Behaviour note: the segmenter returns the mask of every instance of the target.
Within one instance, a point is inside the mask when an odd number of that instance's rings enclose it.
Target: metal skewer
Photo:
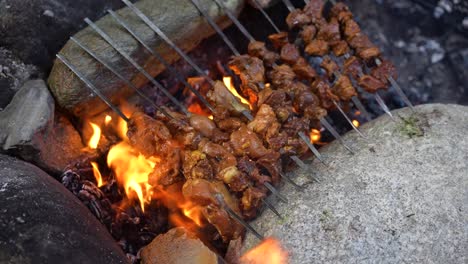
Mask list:
[[[104,32],[95,24],[87,18],[85,18],[85,22],[97,33],[119,53],[128,61],[141,73],[149,80],[169,98],[176,106],[180,108],[183,113],[187,115],[191,115],[190,114],[184,105],[183,105],[169,92],[157,81],[141,66],[134,60],[120,47]]]
[[[214,112],[214,108],[192,85],[188,83],[182,75],[178,74],[172,66],[157,52],[149,47],[142,39],[142,38],[137,35],[116,13],[109,9],[108,12],[114,19],[118,23],[128,31],[147,51],[151,53],[153,57],[154,57],[164,65],[166,69],[168,69],[170,73],[187,87],[188,87],[195,96],[212,112]]]
[[[173,42],[168,38],[162,30],[158,27],[144,14],[135,6],[127,0],[121,0],[149,27],[162,39],[183,58],[188,64],[192,66],[198,74],[204,77],[210,84],[210,85],[214,86],[215,84],[214,80],[205,73],[199,66],[195,64],[193,60]],[[232,98],[232,104],[235,104],[237,109],[241,109],[240,111],[248,120],[253,120],[253,116],[251,115],[250,110],[246,109],[239,101],[237,97],[235,97],[231,92]],[[225,88],[229,91],[227,87]]]

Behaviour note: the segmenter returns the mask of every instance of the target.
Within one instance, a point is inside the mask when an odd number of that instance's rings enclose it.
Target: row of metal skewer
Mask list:
[[[191,115],[187,108],[180,102],[159,82],[153,77],[108,35],[86,17],[85,22],[101,37],[136,69],[142,74],[187,116]],[[121,17],[109,9],[110,14],[117,24],[121,26],[134,38],[153,56],[166,67],[170,74],[176,78],[192,91],[208,110],[214,111],[213,106],[180,74],[156,51],[147,45],[143,40]],[[128,8],[166,43],[202,77],[203,77],[212,85],[216,84],[214,80],[209,76],[183,51],[153,22],[140,10],[128,0],[122,0]],[[69,38],[89,55],[109,70],[118,78],[122,80],[142,98],[170,119],[175,119],[165,108],[157,105],[145,94],[134,85],[131,81],[126,79],[115,67],[105,61],[85,45],[75,38]],[[57,53],[57,58],[62,62],[77,76],[103,101],[124,120],[128,122],[129,118],[115,105],[84,75],[66,58]],[[190,0],[210,25],[222,39],[235,56],[239,56],[240,52],[208,14],[204,7],[196,0]],[[223,0],[213,0],[250,42],[255,41],[255,39],[223,2]],[[260,239],[264,238],[250,224],[245,221],[224,202],[221,195],[216,198],[229,215]],[[321,118],[320,122],[349,152],[353,153],[352,149],[347,145],[336,130],[325,118]],[[325,160],[310,140],[302,131],[297,134],[305,143],[318,160],[325,164]],[[412,108],[413,106],[394,79],[390,76],[389,81],[406,104]],[[280,30],[273,21],[263,9],[257,0],[253,0],[254,3],[275,31],[279,34]],[[370,116],[357,96],[353,96],[352,101],[356,107],[369,122]],[[340,106],[338,102],[334,101],[335,106],[353,128],[361,137],[365,138],[364,134],[356,127]],[[287,203],[287,198],[280,194],[274,186],[266,182],[265,187],[269,189],[274,196],[278,197],[280,201]],[[384,111],[393,118],[388,108],[381,97],[376,92],[374,95],[377,102]],[[280,214],[266,198],[261,201],[275,214],[281,218]],[[254,120],[250,110],[243,107],[240,112],[249,120]],[[302,168],[306,166],[298,156],[291,156],[291,160]],[[300,190],[302,188],[282,172],[281,177]],[[290,0],[282,0],[290,12],[295,9]],[[232,94],[233,99],[232,103],[236,104],[238,99]],[[376,58],[376,64],[380,65],[380,61]],[[344,57],[350,57],[347,53]],[[334,0],[330,1],[335,4]]]

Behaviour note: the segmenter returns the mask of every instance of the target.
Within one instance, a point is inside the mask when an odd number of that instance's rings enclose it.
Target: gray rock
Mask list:
[[[140,0],[135,5],[141,10],[173,41],[183,50],[188,51],[196,47],[201,41],[214,33],[212,29],[190,1],[154,0]],[[63,64],[56,61],[49,77],[48,83],[59,105],[78,116],[97,114],[108,107],[90,91],[88,87]],[[123,81],[116,77],[70,40],[59,53],[64,56],[99,89],[109,98],[116,102],[133,92],[126,85]],[[153,76],[164,70],[163,65],[149,54],[125,29],[118,25],[111,16],[107,15],[95,23],[129,54]],[[149,81],[133,67],[101,37],[88,27],[76,34],[75,38],[92,50],[100,57],[114,66],[126,79],[131,80],[138,87]],[[123,8],[116,13],[151,47],[161,54],[170,64],[179,58],[176,53],[128,8]],[[204,6],[214,20],[223,28],[229,25],[230,21],[212,0],[199,0],[200,5]],[[238,15],[243,5],[243,0],[230,0],[224,3]]]
[[[14,97],[10,104],[0,113],[0,152],[5,152],[16,155],[28,161],[30,161],[51,173],[61,173],[66,167],[79,158],[82,154],[80,150],[84,147],[81,141],[81,137],[66,118],[62,115],[55,112],[55,108],[54,101],[48,89],[43,80],[33,80],[26,82]]]
[[[12,54],[12,52],[4,48],[0,47],[0,110],[2,110],[11,100],[14,95],[19,89],[25,81],[31,78],[37,78],[40,74],[36,67],[32,65],[26,65],[19,59]]]
[[[36,65],[42,72],[48,72],[52,66],[56,54],[69,38],[69,36],[85,26],[83,19],[88,16],[91,19],[96,19],[103,15],[106,10],[110,8],[119,8],[124,4],[119,0],[43,0],[39,1],[33,0],[0,0],[0,45],[10,50],[23,61],[28,64]]]
[[[299,172],[294,180],[306,184],[305,192],[298,192],[288,184],[281,192],[289,198],[289,204],[277,204],[277,208],[286,218],[280,222],[269,210],[252,223],[261,234],[278,237],[291,253],[291,263],[468,263],[468,106],[434,104],[417,106],[414,114],[407,108],[392,112],[398,117],[398,122],[392,122],[386,115],[360,127],[369,138],[367,142],[352,131],[343,137],[357,152],[353,156],[335,141],[321,149],[322,154],[328,157],[329,169],[314,161],[308,170]],[[250,233],[246,240],[246,250],[252,247],[259,241]],[[309,176],[315,174],[320,175],[321,183],[311,183]]]
[[[126,257],[104,227],[95,218],[83,204],[58,182],[35,166],[4,155],[0,155],[0,231],[0,263],[127,263]]]

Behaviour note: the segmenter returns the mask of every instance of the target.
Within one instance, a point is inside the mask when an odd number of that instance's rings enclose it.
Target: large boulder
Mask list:
[[[277,208],[285,218],[284,222],[277,219],[271,212],[266,212],[252,224],[261,234],[278,237],[291,253],[291,263],[468,263],[468,107],[436,104],[418,106],[413,114],[409,108],[393,111],[398,120],[394,123],[386,115],[360,127],[369,138],[366,142],[353,131],[345,135],[344,139],[357,153],[351,156],[338,142],[333,142],[321,149],[322,154],[328,157],[328,168],[315,162],[306,170],[298,172],[295,181],[305,183],[306,189],[300,193],[290,186],[285,186],[281,191],[289,200],[289,204],[277,204]],[[248,234],[245,249],[253,247],[258,241],[255,236]],[[321,183],[312,183],[308,177],[313,174],[321,175]]]
[[[89,211],[83,204],[58,182],[35,166],[0,154],[0,263],[86,263],[128,263],[126,257],[104,227]]]
[[[176,44],[183,50],[188,51],[196,47],[204,39],[212,35],[214,31],[192,3],[188,1],[156,0],[140,0],[135,5],[141,10]],[[78,116],[91,115],[98,113],[107,107],[83,82],[60,61],[56,61],[48,80],[49,85],[59,105]],[[125,82],[118,78],[70,40],[59,53],[65,57],[98,88],[101,92],[115,103],[133,91],[127,87]],[[164,70],[164,66],[147,52],[143,46],[135,39],[109,15],[96,22],[97,26],[109,35],[119,47],[124,47],[126,52],[151,75],[155,76]],[[141,74],[123,57],[102,38],[89,27],[77,33],[74,37],[94,52],[105,61],[113,65],[115,69],[127,79],[132,81],[138,88],[149,81]],[[176,52],[172,49],[127,7],[116,12],[145,43],[159,53],[170,63],[176,61],[179,57]],[[197,0],[221,28],[225,28],[231,23],[214,1],[210,0]],[[224,2],[235,14],[239,13],[245,1],[239,0],[229,0]]]
[[[56,174],[62,173],[67,166],[71,165],[79,159],[83,154],[81,150],[84,148],[79,134],[65,116],[55,111],[55,106],[54,101],[44,81],[42,80],[32,80],[25,83],[22,87],[16,94],[10,104],[2,111],[0,111],[0,152],[6,152],[20,157],[37,165],[51,173]]]

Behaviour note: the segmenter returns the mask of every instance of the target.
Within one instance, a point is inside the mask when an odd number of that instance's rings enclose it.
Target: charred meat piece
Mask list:
[[[157,185],[168,186],[172,185],[177,182],[183,181],[183,175],[181,175],[180,171],[182,163],[181,150],[173,144],[166,144],[161,147],[165,148],[163,159],[156,167],[153,171],[149,176],[149,183],[154,186]]]
[[[208,157],[216,159],[216,164],[212,164],[216,166],[215,170],[217,174],[218,173],[227,168],[237,165],[237,161],[234,155],[232,154],[224,147],[222,145],[216,144],[206,139],[200,143],[199,147],[200,151],[208,156]]]
[[[344,22],[348,20],[353,18],[353,16],[348,6],[341,2],[339,2],[333,6],[330,12],[331,17],[333,17],[337,18],[339,22]]]
[[[272,179],[273,184],[278,184],[280,180],[280,174],[282,169],[281,164],[280,154],[278,152],[270,151],[268,153],[259,158],[256,162],[257,166],[261,166],[260,167],[265,169],[271,177]]]
[[[387,88],[385,83],[374,77],[369,75],[364,75],[360,77],[358,82],[359,86],[360,86],[368,92],[370,93],[374,93],[379,89],[383,89]]]
[[[328,53],[329,49],[328,41],[315,39],[310,42],[309,42],[305,48],[305,52],[310,55],[313,56],[323,56]]]
[[[303,41],[307,44],[314,40],[317,32],[317,28],[313,25],[305,25],[300,33],[300,35]]]
[[[395,67],[390,61],[386,60],[382,60],[381,64],[378,66],[372,69],[371,74],[374,77],[378,79],[382,82],[386,84],[389,82],[387,78],[392,77],[395,79],[397,78],[397,72]]]
[[[261,174],[255,162],[246,156],[242,156],[238,161],[238,168],[244,173],[248,175],[250,180],[256,183],[257,183],[258,186],[262,186],[265,182],[271,182],[271,178],[268,176]]]
[[[218,127],[224,131],[228,132],[232,132],[238,129],[244,124],[241,119],[234,117],[231,117],[218,121]]]
[[[323,20],[323,12],[324,6],[325,4],[323,0],[310,0],[303,9],[305,14],[308,15],[313,23],[316,23]]]
[[[254,120],[249,123],[248,126],[249,129],[262,136],[264,139],[272,136],[278,134],[280,129],[280,125],[277,119],[276,114],[270,106],[266,104],[262,104],[255,116]]]
[[[339,98],[334,94],[333,93],[328,83],[322,79],[318,79],[312,83],[312,91],[320,98],[321,106],[327,110],[331,110],[335,108],[333,101],[339,101]]]
[[[240,206],[242,211],[243,216],[247,219],[252,219],[256,217],[258,209],[261,208],[262,199],[266,197],[266,195],[263,191],[259,189],[254,187],[251,187],[246,189],[243,193]]]
[[[280,58],[285,62],[291,65],[293,65],[300,57],[300,53],[298,49],[294,44],[288,43],[282,47],[280,54]]]
[[[257,159],[267,154],[268,154],[268,150],[264,146],[262,140],[251,130],[246,127],[248,126],[242,126],[241,128],[231,134],[230,142],[235,154],[238,156],[247,155],[253,159]]]
[[[293,66],[293,70],[299,79],[301,79],[309,81],[313,81],[318,76],[317,73],[313,67],[302,57],[300,57],[295,63]]]
[[[264,61],[265,65],[270,66],[274,64],[279,58],[279,55],[276,53],[268,50],[266,47],[264,42],[254,41],[249,43],[248,48],[248,54],[255,57],[259,58]]]
[[[359,26],[354,20],[351,19],[344,22],[343,34],[344,34],[346,40],[350,41],[352,38],[362,32]]]
[[[378,57],[380,54],[380,50],[371,42],[367,36],[361,33],[356,35],[348,42],[351,47],[355,50],[358,57],[366,61]]]
[[[289,38],[288,40],[289,34],[288,32],[281,31],[283,32],[281,32],[269,35],[268,38],[273,44],[273,46],[277,49],[279,49],[288,43],[289,43]]]
[[[337,20],[335,19],[331,19],[329,23],[323,23],[320,27],[317,34],[317,39],[322,40],[324,40],[328,42],[332,42],[339,41],[341,38],[339,24]]]
[[[194,114],[193,113],[189,119],[190,125],[204,136],[209,138],[213,136],[213,135],[217,129],[216,125],[215,124],[212,120],[205,116]]]
[[[226,184],[228,185],[231,191],[236,192],[241,192],[243,191],[250,186],[250,183],[248,178],[246,174],[240,171],[236,166],[234,166],[226,168],[219,172],[217,176],[219,180],[221,180]]]
[[[208,99],[216,106],[214,107],[220,107],[225,108],[230,111],[239,113],[244,110],[249,109],[249,106],[243,104],[238,101],[222,82],[216,81],[214,86],[212,90],[210,90],[207,94]]]
[[[258,58],[247,55],[237,56],[233,57],[229,63],[229,67],[239,76],[243,84],[246,85],[253,83],[253,84],[264,83],[265,79],[265,69],[263,63],[263,61]],[[254,92],[258,92],[257,88]]]
[[[169,130],[163,123],[148,116],[141,112],[134,112],[131,117],[128,123],[128,127],[127,136],[130,142],[130,144],[147,157],[152,156],[164,156],[165,154],[166,147],[164,146],[171,143],[172,136]]]
[[[283,89],[289,85],[293,82],[296,76],[292,68],[285,64],[281,65],[274,66],[272,71],[270,72],[271,76],[270,76],[272,83],[272,85],[278,89]]]
[[[214,177],[214,172],[212,167],[205,153],[199,150],[195,150],[193,151],[185,151],[183,159],[183,168],[184,176],[188,179],[201,179],[212,180]]]
[[[344,55],[350,52],[350,50],[347,42],[343,40],[339,40],[341,41],[334,42],[332,46],[332,50],[335,56],[339,57]]]
[[[347,58],[344,63],[344,74],[345,74],[355,79],[356,80],[358,80],[360,75],[362,71],[362,65],[358,58],[354,56],[350,56],[352,57]]]
[[[332,79],[334,76],[335,72],[339,72],[340,69],[339,66],[328,56],[324,58],[320,66],[325,70],[329,79]]]
[[[310,16],[301,10],[300,9],[296,9],[289,13],[286,19],[286,22],[289,28],[289,29],[300,28],[305,25],[310,24],[312,21]]]
[[[353,87],[351,82],[349,78],[345,75],[341,75],[335,83],[333,87],[334,93],[343,101],[347,101],[351,100],[352,97],[357,95],[357,90]]]
[[[286,93],[283,89],[275,90],[271,90],[270,88],[266,88],[259,93],[259,100],[258,105],[267,104],[273,108],[279,121],[279,122],[283,122],[287,120],[289,116],[293,114],[293,109],[292,104],[289,99]]]

